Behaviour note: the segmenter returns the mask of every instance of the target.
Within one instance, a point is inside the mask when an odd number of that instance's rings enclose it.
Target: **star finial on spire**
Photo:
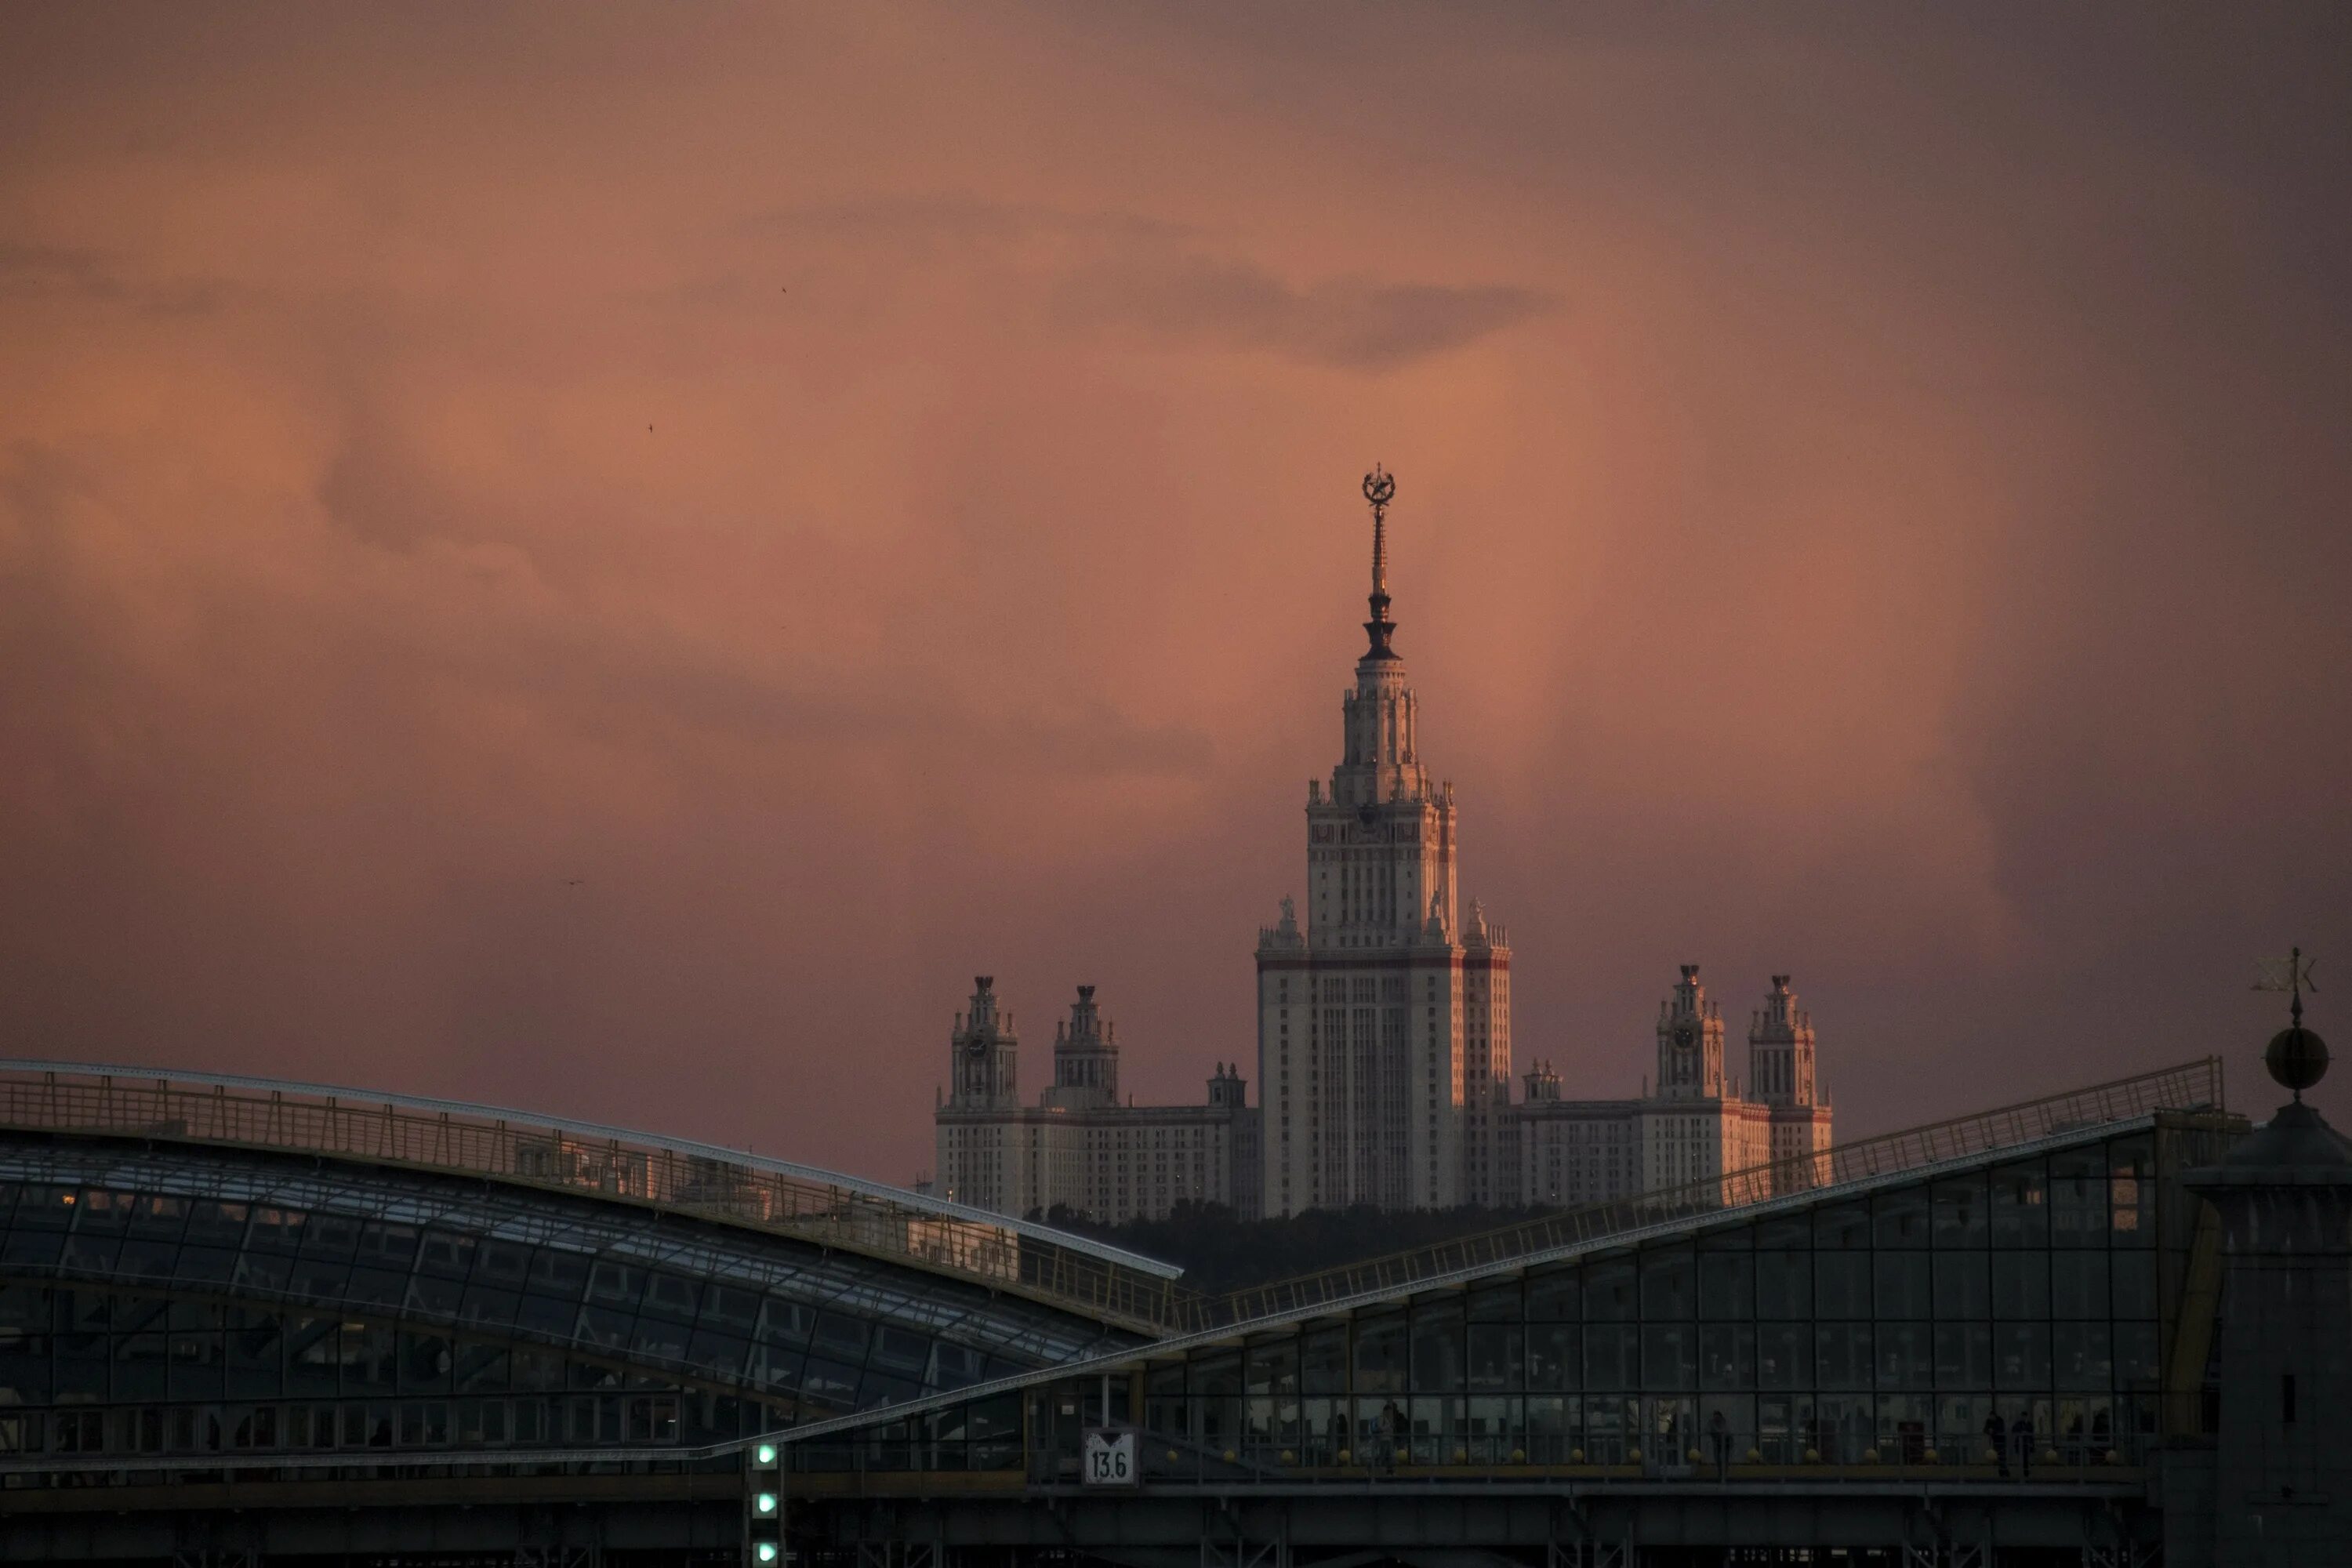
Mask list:
[[[1372,565],[1372,586],[1369,600],[1372,617],[1365,624],[1370,641],[1366,658],[1381,659],[1396,658],[1389,643],[1395,626],[1389,617],[1390,596],[1386,586],[1385,510],[1394,497],[1395,480],[1379,463],[1364,479],[1361,491],[1372,510],[1375,522]]]

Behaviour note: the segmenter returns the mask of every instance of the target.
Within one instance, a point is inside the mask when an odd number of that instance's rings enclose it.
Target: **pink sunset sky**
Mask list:
[[[2352,10],[2040,7],[172,6],[11,6],[0,13],[0,1018],[8,1053],[280,1074],[531,1107],[704,1137],[902,1182],[926,1167],[950,1017],[984,972],[1017,1013],[1032,1092],[1075,984],[1097,984],[1141,1100],[1195,1100],[1217,1060],[1255,1070],[1251,946],[1302,876],[1305,785],[1334,763],[1367,582],[1366,468],[1395,471],[1391,587],[1429,757],[1462,808],[1463,888],[1511,930],[1517,1058],[1550,1058],[1573,1093],[1633,1094],[1678,963],[1698,962],[1738,1040],[1773,972],[1794,972],[1845,1135],[1883,1130],[2220,1052],[2240,1109],[2275,1104],[2256,1057],[2284,1007],[2249,991],[2255,958],[2298,942],[2319,956],[2312,1023],[2352,1044]],[[2314,1096],[2345,1123],[2352,1068]]]

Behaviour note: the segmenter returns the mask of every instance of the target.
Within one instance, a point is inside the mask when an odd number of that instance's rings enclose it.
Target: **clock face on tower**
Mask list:
[[[988,1048],[988,1042],[985,1037],[975,1033],[969,1041],[966,1047],[968,1055],[976,1060],[985,1056]]]
[[[1696,1029],[1693,1021],[1685,1019],[1676,1024],[1672,1034],[1672,1040],[1675,1047],[1687,1051],[1696,1043]]]

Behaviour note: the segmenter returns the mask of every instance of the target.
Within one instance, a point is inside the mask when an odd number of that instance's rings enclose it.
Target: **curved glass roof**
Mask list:
[[[437,1173],[320,1162],[259,1151],[184,1147],[0,1132],[0,1277],[279,1305],[583,1352],[634,1367],[656,1368],[803,1408],[841,1411],[1106,1352],[1139,1340],[1074,1311],[842,1249],[590,1197],[509,1189]]]
[[[1048,1227],[818,1168],[702,1142],[509,1109],[303,1082],[118,1065],[0,1058],[0,1128],[274,1150],[364,1164],[431,1170],[663,1210],[805,1240],[1052,1302],[1095,1318],[1148,1330],[1165,1320],[1178,1292],[1175,1267]]]

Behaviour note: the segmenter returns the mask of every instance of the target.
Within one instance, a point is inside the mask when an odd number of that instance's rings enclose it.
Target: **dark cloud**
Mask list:
[[[235,301],[238,291],[224,280],[180,278],[145,279],[126,258],[92,248],[33,245],[0,246],[0,302],[63,297],[128,307],[147,314],[164,317],[200,315],[216,311]]]
[[[1084,329],[1127,331],[1171,346],[1262,352],[1311,364],[1353,371],[1383,372],[1456,350],[1554,310],[1558,300],[1539,291],[1517,287],[1383,283],[1347,277],[1297,287],[1264,269],[1243,261],[1180,256],[1163,260],[1106,262],[1076,271],[1058,284],[1055,304],[1063,321]]]

